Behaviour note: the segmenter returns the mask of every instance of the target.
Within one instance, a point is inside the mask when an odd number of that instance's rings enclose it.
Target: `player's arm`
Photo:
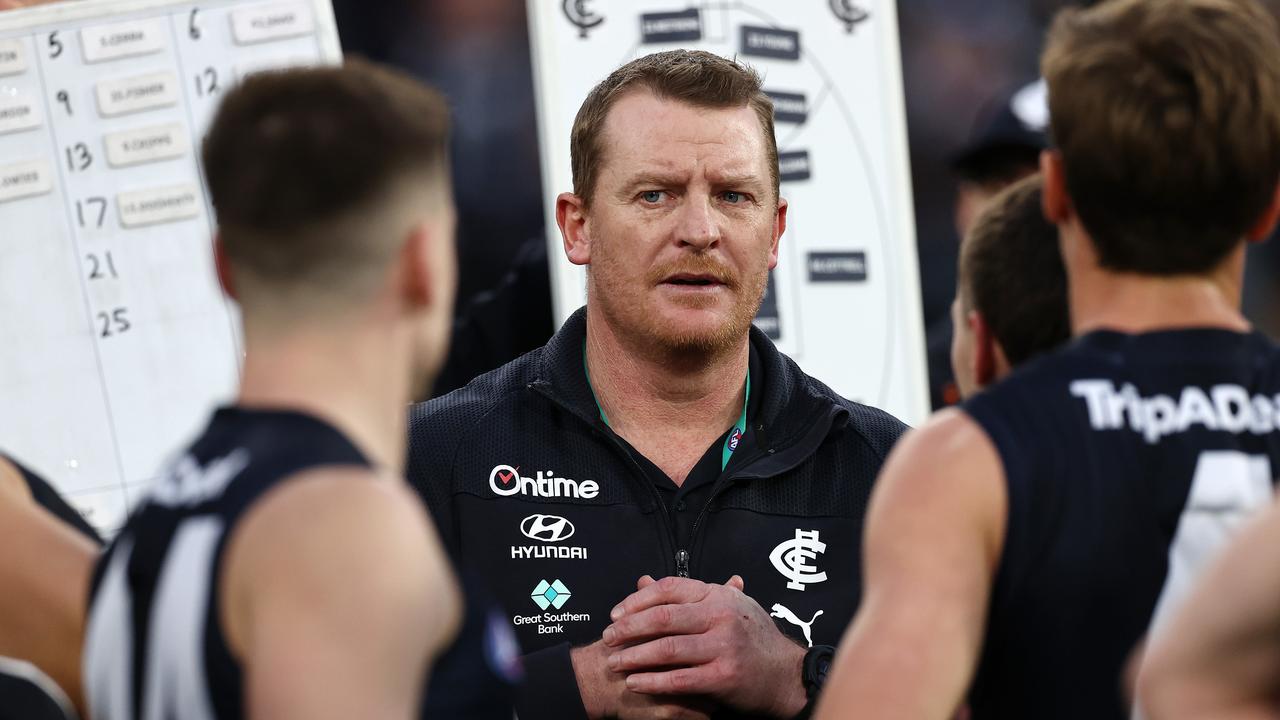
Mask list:
[[[245,700],[248,717],[277,720],[359,718],[407,720],[416,717],[432,661],[455,634],[461,617],[461,597],[447,560],[420,502],[402,482],[357,469],[326,469],[303,474],[270,492],[248,513],[229,543],[226,570],[220,587],[223,621],[231,648],[245,668]]]
[[[1263,518],[1245,529],[1197,583],[1195,589],[1147,649],[1137,686],[1143,709],[1151,720],[1172,720],[1195,718],[1234,720],[1280,718],[1276,702],[1280,687],[1280,554],[1280,507],[1274,505]]]
[[[902,718],[943,720],[953,716],[961,704],[982,645],[990,587],[1000,557],[1006,522],[1007,497],[1000,460],[988,437],[969,417],[956,410],[939,413],[930,422],[906,435],[893,450],[877,482],[868,515],[864,553],[864,592],[859,611],[841,644],[816,717],[829,719],[855,717],[866,719]]]
[[[33,501],[23,478],[13,465],[0,458],[0,655],[26,660],[53,679],[83,715],[84,707],[81,687],[80,656],[92,566],[98,551],[91,542]]]

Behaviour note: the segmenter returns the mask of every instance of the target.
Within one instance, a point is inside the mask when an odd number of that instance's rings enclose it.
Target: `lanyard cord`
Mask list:
[[[747,426],[747,412],[751,388],[750,372],[748,367],[745,383],[744,401],[741,414],[726,438],[722,451],[722,473],[726,468],[731,458],[738,446]],[[598,409],[601,420],[609,427],[611,426],[604,410],[595,394],[586,360],[586,350],[584,341],[583,363],[588,385]]]

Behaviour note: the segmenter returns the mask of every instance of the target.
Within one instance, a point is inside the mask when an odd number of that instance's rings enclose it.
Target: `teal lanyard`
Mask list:
[[[740,416],[726,438],[722,451],[722,473],[726,468],[733,454],[736,450],[746,430],[747,422],[747,410],[749,401],[751,384],[750,372],[748,367],[745,383],[744,402]],[[584,344],[584,371],[601,419],[607,426],[611,426],[604,410],[594,392],[586,362],[585,343]]]

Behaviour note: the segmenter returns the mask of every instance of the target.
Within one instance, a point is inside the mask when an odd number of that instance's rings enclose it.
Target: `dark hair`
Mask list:
[[[964,306],[981,314],[1012,365],[1016,366],[1037,355],[1058,347],[1070,337],[1067,280],[1059,249],[1057,228],[1045,219],[1042,210],[1042,181],[1038,174],[1016,183],[997,196],[978,218],[961,247],[959,270],[960,297]]]
[[[1219,265],[1266,210],[1280,180],[1280,34],[1273,16],[1254,0],[1113,0],[1089,9],[1068,8],[1058,15],[1048,35],[1041,68],[1048,83],[1052,136],[1062,155],[1068,193],[1106,268],[1155,275],[1204,273]]]
[[[764,136],[775,199],[779,190],[778,154],[774,129],[772,100],[762,90],[761,77],[750,67],[705,51],[671,50],[644,56],[621,66],[591,90],[578,111],[571,132],[570,150],[574,193],[589,204],[605,149],[601,146],[601,136],[609,110],[624,93],[636,88],[646,88],[662,98],[681,101],[698,107],[727,108],[750,106],[758,116]]]
[[[204,165],[224,251],[240,286],[245,282],[270,284],[273,288],[310,287],[322,292],[340,294],[383,268],[403,238],[370,229],[387,215],[386,207],[404,180],[419,177],[447,185],[448,110],[441,96],[402,72],[353,59],[341,67],[306,68],[256,73],[226,94],[203,145]]]

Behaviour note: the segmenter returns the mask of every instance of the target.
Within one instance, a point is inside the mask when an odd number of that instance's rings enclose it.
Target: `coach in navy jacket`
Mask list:
[[[447,544],[463,565],[480,570],[497,594],[524,650],[525,692],[518,712],[523,719],[584,717],[794,717],[821,685],[812,660],[840,638],[859,601],[862,518],[875,476],[904,425],[884,412],[845,400],[803,372],[752,325],[786,223],[786,201],[779,198],[771,108],[754,71],[705,52],[673,51],[640,58],[615,72],[591,93],[574,123],[574,192],[559,196],[557,216],[570,260],[588,266],[588,305],[572,316],[546,346],[412,411],[408,475],[430,508]]]

